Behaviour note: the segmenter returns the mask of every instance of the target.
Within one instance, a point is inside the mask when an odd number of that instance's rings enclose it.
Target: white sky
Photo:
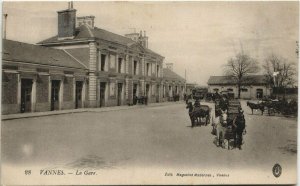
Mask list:
[[[121,35],[132,32],[135,27],[137,31],[146,30],[149,40],[149,48],[165,56],[165,63],[174,63],[174,71],[184,77],[185,68],[187,73],[187,81],[196,82],[201,85],[206,85],[210,75],[223,75],[222,65],[231,57],[243,47],[244,51],[256,58],[262,64],[264,58],[272,52],[297,63],[295,51],[299,32],[299,9],[298,2],[74,2],[74,7],[77,11],[77,16],[94,15],[96,26]],[[3,2],[3,13],[8,13],[7,32],[7,39],[31,43],[36,43],[57,34],[57,11],[67,9],[67,2]]]

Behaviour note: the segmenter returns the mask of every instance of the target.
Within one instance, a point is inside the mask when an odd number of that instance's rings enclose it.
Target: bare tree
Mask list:
[[[296,66],[294,63],[290,62],[286,59],[281,57],[274,54],[270,54],[265,60],[263,67],[264,68],[267,81],[271,87],[281,87],[292,86],[296,83],[295,78],[297,74],[296,70]]]
[[[238,98],[240,98],[241,87],[242,83],[244,77],[251,74],[256,73],[259,71],[259,67],[257,61],[253,58],[252,58],[248,55],[241,52],[242,53],[238,53],[235,57],[229,59],[226,65],[224,66],[225,74],[234,78],[238,87]]]

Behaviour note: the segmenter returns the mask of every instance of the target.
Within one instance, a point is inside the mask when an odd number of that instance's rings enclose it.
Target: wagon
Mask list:
[[[240,102],[237,100],[230,100],[229,102],[227,114],[227,125],[224,136],[224,142],[228,141],[227,142],[227,147],[229,151],[232,141],[233,143],[234,141],[234,136],[235,134],[233,128],[233,121],[235,117],[239,114],[239,110],[241,106]]]

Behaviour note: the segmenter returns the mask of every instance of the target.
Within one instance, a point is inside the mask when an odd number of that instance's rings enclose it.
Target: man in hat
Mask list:
[[[223,111],[228,110],[228,107],[229,103],[227,98],[224,94],[219,102],[219,108]]]
[[[242,108],[240,106],[238,115],[234,118],[233,122],[234,130],[234,139],[235,147],[238,147],[241,151],[242,147],[241,149],[243,138],[243,132],[245,128],[245,120]]]

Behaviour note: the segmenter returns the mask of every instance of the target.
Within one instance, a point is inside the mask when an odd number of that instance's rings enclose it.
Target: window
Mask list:
[[[156,77],[159,77],[159,65],[157,65],[156,71],[157,69]]]
[[[148,62],[146,65],[146,70],[148,77],[150,73],[150,64]]]
[[[100,71],[105,71],[105,69],[106,63],[105,65],[106,59],[106,55],[102,54],[101,53],[100,66]]]
[[[137,61],[134,60],[134,65],[133,74],[136,75],[137,75]]]
[[[216,93],[220,90],[218,88],[214,88],[216,89],[213,89]]]
[[[122,73],[122,58],[118,58],[118,73]]]
[[[232,88],[228,88],[227,91],[233,91],[233,89]]]
[[[241,88],[241,92],[248,92],[248,89],[246,88]]]

